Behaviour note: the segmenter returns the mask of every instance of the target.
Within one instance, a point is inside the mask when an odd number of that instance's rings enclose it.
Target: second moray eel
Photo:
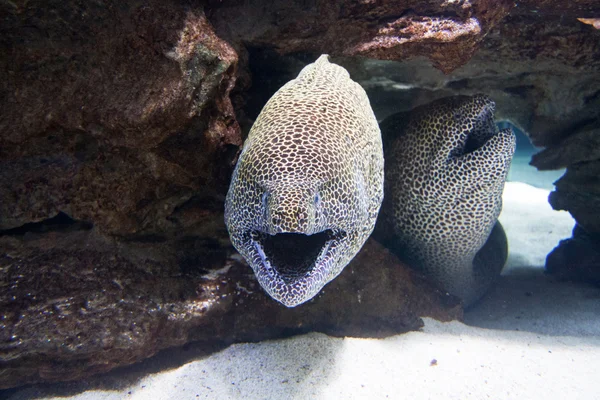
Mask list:
[[[408,113],[399,113],[385,119],[381,124],[386,163],[385,176],[385,198],[376,232],[377,238],[396,251],[405,261],[421,270],[444,290],[461,298],[467,307],[481,297],[498,277],[507,259],[507,242],[503,229],[497,220],[502,207],[502,193],[516,144],[515,136],[510,129],[498,131],[494,122],[495,103],[484,95],[471,96],[458,96],[441,99],[415,109]]]

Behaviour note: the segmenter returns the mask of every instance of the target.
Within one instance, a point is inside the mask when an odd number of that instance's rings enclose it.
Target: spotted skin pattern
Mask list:
[[[506,260],[507,248],[505,234],[497,220],[502,207],[502,192],[516,144],[515,136],[510,129],[498,131],[494,122],[495,102],[483,95],[470,96],[457,96],[438,100],[407,113],[395,114],[382,122],[381,127],[384,142],[386,163],[385,180],[386,198],[382,207],[382,215],[393,234],[392,247],[398,250],[408,262],[420,269],[442,288],[461,298],[467,306],[479,299],[499,275]],[[490,244],[479,253],[489,237]]]
[[[322,55],[315,63],[307,65],[296,78],[280,88],[266,104],[251,129],[233,174],[225,206],[225,220],[233,245],[251,266],[260,284],[271,297],[289,307],[294,307],[311,299],[349,263],[372,233],[383,197],[383,153],[380,131],[365,91],[351,79],[345,69],[328,61],[327,55]]]

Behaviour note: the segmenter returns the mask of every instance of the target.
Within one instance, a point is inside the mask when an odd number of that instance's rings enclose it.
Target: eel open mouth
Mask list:
[[[258,258],[255,272],[261,284],[269,293],[273,297],[288,307],[300,304],[308,300],[328,282],[329,268],[334,264],[336,251],[346,236],[346,232],[328,229],[311,235],[299,233],[281,233],[273,235],[255,230],[251,232],[251,241]]]
[[[480,148],[490,139],[499,132],[495,125],[494,118],[494,105],[490,103],[482,106],[473,128],[467,137],[463,150],[463,155],[474,152]]]
[[[325,261],[332,255],[330,250],[336,247],[335,244],[345,236],[342,232],[336,234],[331,230],[327,230],[310,235],[299,233],[280,233],[275,235],[254,231],[252,237],[255,247],[260,256],[263,263],[267,263],[284,281],[289,282],[309,275],[314,268]]]

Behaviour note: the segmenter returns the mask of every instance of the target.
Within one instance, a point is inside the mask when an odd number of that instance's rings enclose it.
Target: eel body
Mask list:
[[[270,296],[288,307],[294,307],[311,299],[349,263],[372,233],[383,197],[384,162],[380,130],[364,90],[352,80],[345,69],[329,62],[327,55],[322,55],[317,61],[306,66],[297,77],[280,88],[266,104],[252,127],[243,147],[233,174],[225,205],[225,220],[232,243],[253,269],[259,283]]]
[[[378,223],[377,237],[401,256],[405,261],[421,270],[441,288],[461,298],[466,306],[471,305],[483,295],[498,277],[507,259],[507,242],[503,229],[497,220],[502,207],[502,193],[516,144],[515,136],[510,129],[497,130],[494,120],[495,102],[483,95],[470,96],[458,96],[441,99],[415,109],[408,113],[394,114],[381,123],[386,158],[385,181],[386,198],[382,207],[381,230]]]

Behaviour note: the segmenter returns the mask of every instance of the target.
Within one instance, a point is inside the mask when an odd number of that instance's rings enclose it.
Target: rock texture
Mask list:
[[[148,322],[148,314],[167,319],[168,311],[157,310],[156,296],[183,296],[190,287],[183,282],[173,283],[168,277],[184,272],[223,267],[226,258],[219,252],[219,233],[224,233],[222,210],[230,172],[242,138],[231,99],[238,71],[238,56],[231,46],[215,35],[202,10],[174,1],[124,2],[18,1],[0,3],[2,27],[0,67],[4,78],[0,80],[0,265],[0,318],[0,386],[5,387],[35,381],[70,379],[109,369],[152,355],[156,348],[182,343],[165,333],[162,323]],[[164,252],[159,261],[129,261],[118,254],[129,243],[145,244],[140,253],[159,247]],[[80,230],[93,232],[100,242],[111,245],[103,250],[83,239]],[[95,363],[92,350],[112,349],[105,363]],[[32,235],[40,236],[34,251],[27,244]],[[153,297],[145,297],[136,282],[150,291]],[[149,344],[125,350],[134,342]]]
[[[298,52],[327,53],[333,55],[360,56],[386,60],[403,60],[419,56],[427,57],[439,70],[449,72],[466,63],[476,51],[485,36],[514,6],[514,2],[506,0],[454,1],[430,0],[426,1],[406,0],[363,1],[341,0],[293,1],[278,0],[269,2],[210,1],[208,14],[218,33],[232,43],[242,43],[257,47],[273,47],[283,54]]]
[[[491,28],[480,44],[480,48],[467,63],[445,74],[421,58],[397,62],[349,57],[333,57],[333,61],[342,64],[367,91],[377,116],[381,120],[395,112],[405,111],[438,98],[459,94],[487,93],[496,103],[498,120],[508,120],[528,134],[533,143],[540,147],[550,146],[577,132],[597,126],[600,114],[600,31],[579,21],[577,17],[600,13],[600,4],[588,2],[575,7],[575,2],[563,7],[558,2],[544,3],[546,8],[565,9],[564,13],[551,12],[547,15],[539,13],[530,1],[529,9],[521,5],[511,10],[509,15]],[[284,58],[273,51],[260,48],[250,50],[251,70],[266,83],[265,75],[277,73],[275,80],[283,80],[280,76],[293,76],[304,63],[314,60],[315,54],[308,56],[296,54]],[[260,90],[274,91],[267,82],[266,87],[250,88],[254,96],[263,99]],[[328,51],[325,47],[316,51]]]
[[[76,219],[91,221],[104,232],[123,236],[142,233],[163,234],[195,221],[169,218],[187,201],[208,188],[224,193],[232,159],[242,139],[229,96],[236,79],[237,54],[229,45],[215,35],[201,10],[192,11],[176,2],[151,1],[146,3],[102,1],[94,2],[27,1],[1,4],[3,31],[0,47],[0,68],[4,71],[0,86],[0,132],[0,229],[9,229],[48,218],[63,212]]]
[[[556,146],[551,146],[536,154],[532,157],[531,164],[540,170],[553,170],[566,168],[572,165],[600,160],[600,126],[594,129],[583,130],[575,133],[568,137]]]
[[[547,75],[547,85],[536,88],[536,92],[544,94],[547,99],[538,104],[534,116],[526,126],[534,143],[547,147],[533,158],[531,164],[541,170],[567,168],[565,175],[555,183],[556,189],[549,195],[549,202],[556,210],[568,210],[577,222],[572,238],[563,241],[547,256],[546,267],[547,271],[562,278],[580,280],[600,285],[600,218],[597,211],[600,205],[600,127],[600,33],[593,19],[600,14],[600,3],[591,0],[570,2],[548,1],[540,1],[535,7],[544,15],[553,15],[555,21],[550,29],[551,35],[539,32],[549,40],[539,40],[537,35],[529,37],[545,47],[531,47],[540,51],[547,63],[556,60],[556,70],[563,71],[552,79],[551,70]],[[539,15],[534,18],[539,20],[543,18]],[[564,24],[566,17],[570,23]],[[535,2],[530,0],[525,5]],[[578,23],[572,22],[574,17]]]
[[[201,255],[183,240],[160,244],[126,244],[107,241],[94,230],[76,223],[66,224],[48,224],[43,232],[0,238],[0,245],[4,251],[0,261],[0,308],[2,312],[0,323],[0,388],[35,382],[78,379],[152,356],[159,350],[197,340],[212,342],[254,341],[311,331],[318,331],[338,336],[358,336],[381,337],[422,327],[420,316],[430,316],[441,320],[462,319],[462,307],[457,299],[440,292],[403,265],[377,242],[370,241],[339,277],[325,288],[320,295],[305,305],[290,309],[274,301],[261,289],[250,268],[239,255],[230,253],[230,248],[213,243],[211,255]],[[175,261],[181,253],[198,256],[195,268],[181,269]]]

